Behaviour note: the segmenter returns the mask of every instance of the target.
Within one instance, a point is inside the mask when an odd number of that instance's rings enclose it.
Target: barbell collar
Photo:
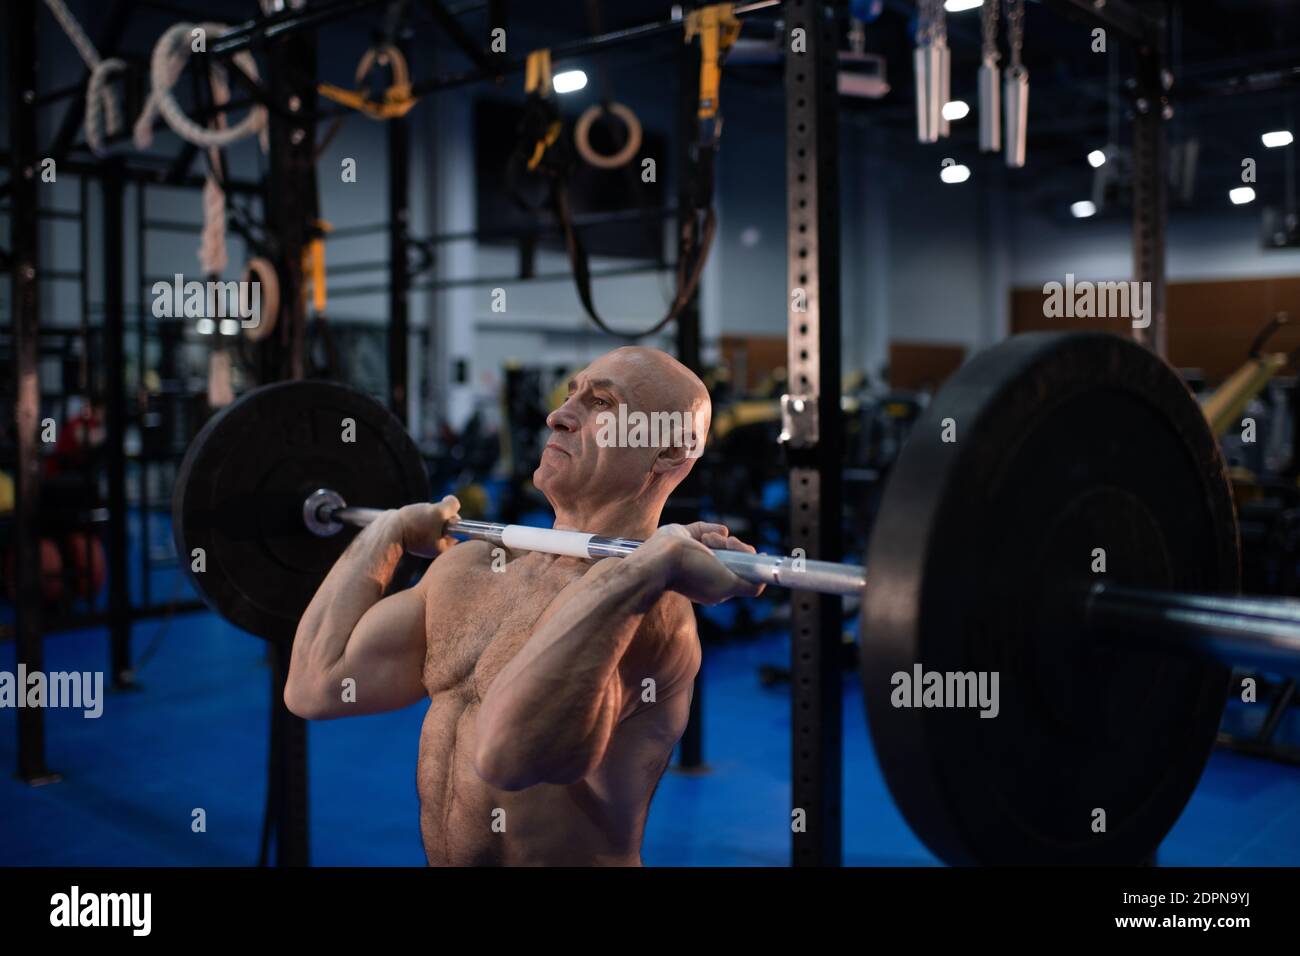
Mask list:
[[[711,549],[720,562],[740,578],[751,583],[842,596],[860,596],[866,584],[865,568],[857,565],[718,549]],[[452,519],[445,528],[448,534],[459,538],[485,541],[515,550],[534,551],[590,559],[628,557],[644,542],[638,540],[551,529],[458,519]],[[306,499],[303,510],[305,525],[315,534],[325,536],[336,533],[344,526],[363,527],[373,522],[383,513],[381,509],[348,506],[338,494],[328,489],[320,489]]]

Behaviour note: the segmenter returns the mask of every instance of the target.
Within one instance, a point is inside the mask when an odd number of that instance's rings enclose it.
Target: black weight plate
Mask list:
[[[1081,630],[1079,587],[1098,582],[1198,592],[1235,592],[1240,574],[1236,522],[1222,460],[1196,402],[1171,367],[1131,341],[1104,333],[1036,333],[1016,337],[976,357],[953,377],[917,423],[889,479],[868,552],[868,586],[863,612],[862,674],[870,728],[889,788],[909,823],[934,854],[951,863],[1138,863],[1147,859],[1182,812],[1212,748],[1228,682],[1221,666],[1136,648],[1123,634],[1087,635]],[[923,672],[998,673],[998,716],[982,719],[977,708],[892,706],[893,674]],[[1092,573],[1093,548],[1106,549],[1105,577]],[[942,442],[943,420],[955,422],[956,442]],[[1105,811],[1105,832],[1094,832],[1094,809]]]
[[[272,641],[292,641],[298,621],[323,578],[357,532],[352,527],[326,539],[311,534],[303,524],[302,507],[305,497],[322,486],[339,492],[349,504],[386,509],[429,499],[428,479],[418,450],[397,419],[378,402],[341,384],[319,381],[273,383],[249,392],[211,418],[190,445],[180,467],[173,496],[173,533],[179,561],[207,604],[221,616],[246,631]],[[194,573],[191,556],[194,548],[205,549],[206,571]],[[355,421],[355,441],[344,441],[344,419]]]

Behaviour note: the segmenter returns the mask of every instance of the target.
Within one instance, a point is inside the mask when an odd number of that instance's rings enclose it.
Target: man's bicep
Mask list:
[[[343,701],[355,704],[357,715],[395,710],[409,705],[427,696],[422,679],[427,644],[424,588],[414,586],[384,598],[367,610],[355,627],[342,658],[333,669],[332,680]]]

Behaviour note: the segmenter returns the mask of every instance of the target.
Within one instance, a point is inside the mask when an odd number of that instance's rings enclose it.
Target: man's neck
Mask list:
[[[649,511],[643,506],[633,507],[624,502],[593,508],[556,508],[554,528],[564,530],[573,530],[611,537],[620,537],[643,540],[651,536],[658,527],[662,508],[657,507]]]

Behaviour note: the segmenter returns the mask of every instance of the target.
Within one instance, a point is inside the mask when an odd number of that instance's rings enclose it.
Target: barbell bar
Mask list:
[[[1235,511],[1218,446],[1190,392],[1167,364],[1131,341],[1101,333],[1033,334],[1014,337],[967,362],[917,420],[885,487],[867,556],[871,587],[861,566],[718,550],[718,557],[746,581],[862,598],[862,685],[871,732],[886,782],[909,824],[938,857],[952,863],[1135,863],[1147,860],[1185,806],[1214,744],[1232,661],[1251,660],[1294,672],[1300,659],[1300,603],[1237,596],[1240,560]],[[257,388],[214,416],[194,440],[178,472],[173,502],[174,535],[183,566],[208,604],[236,625],[271,640],[291,641],[298,619],[350,537],[338,532],[368,524],[385,510],[430,499],[420,452],[384,406],[342,385],[309,380]],[[631,554],[640,541],[458,519],[447,530],[456,537],[594,559]],[[988,678],[1000,695],[994,719],[900,695],[900,677],[914,674],[929,688],[928,675]]]
[[[1295,667],[1300,660],[1300,602],[1219,595],[1197,595],[1093,584],[1077,608],[1089,630],[1104,640],[1121,626],[1143,625],[1139,640],[1178,653],[1202,654],[1226,663],[1250,662]],[[850,597],[860,597],[866,586],[865,566],[710,548],[716,558],[741,579],[752,583]],[[461,539],[483,541],[512,550],[531,551],[584,559],[623,558],[632,554],[643,542],[631,539],[544,528],[455,518],[447,523],[446,533]],[[348,527],[362,528],[376,521],[385,510],[347,505],[340,495],[329,489],[317,489],[302,504],[305,526],[316,536],[329,537]]]
[[[865,570],[862,566],[791,557],[710,548],[716,558],[738,577],[751,583],[844,596],[860,596],[865,586]],[[585,559],[622,558],[632,555],[643,542],[633,539],[605,536],[581,532],[460,519],[447,522],[446,532],[459,538],[484,541],[513,550],[539,552]],[[348,506],[336,491],[319,488],[305,499],[303,505],[303,522],[313,534],[324,537],[333,535],[345,526],[363,527],[373,522],[383,513],[382,509]]]
[[[1082,611],[1087,628],[1098,635],[1111,636],[1120,628],[1141,627],[1141,639],[1151,645],[1185,653],[1190,650],[1227,664],[1251,663],[1282,668],[1290,672],[1300,671],[1300,602],[1278,598],[1258,598],[1223,595],[1189,594],[1095,584],[1088,592]]]

